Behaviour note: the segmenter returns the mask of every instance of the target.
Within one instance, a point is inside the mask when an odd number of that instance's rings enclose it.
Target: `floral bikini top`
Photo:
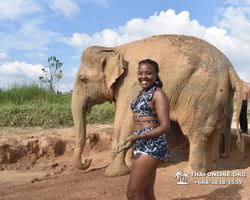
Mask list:
[[[157,115],[154,114],[150,108],[149,103],[149,101],[151,101],[153,97],[153,95],[157,87],[156,85],[149,90],[138,98],[135,98],[131,103],[131,110],[135,113],[143,114],[145,116],[135,116],[137,117],[133,118],[133,121],[139,122],[143,122],[154,123],[159,125],[160,124],[156,121],[143,121],[135,120],[138,118],[152,116],[157,118]]]

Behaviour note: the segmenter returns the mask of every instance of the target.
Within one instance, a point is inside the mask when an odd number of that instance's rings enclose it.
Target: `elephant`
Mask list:
[[[87,169],[91,164],[91,159],[86,159],[84,164],[81,160],[82,153],[84,148],[86,136],[86,113],[91,111],[92,107],[97,104],[101,104],[107,101],[112,102],[116,102],[116,109],[114,123],[114,129],[112,137],[112,149],[115,149],[116,145],[130,136],[133,131],[132,111],[130,109],[130,103],[138,94],[141,89],[137,79],[138,61],[149,58],[156,61],[159,65],[160,70],[159,75],[163,82],[163,89],[169,98],[170,106],[170,120],[177,123],[183,133],[188,139],[190,144],[189,160],[185,170],[202,171],[209,171],[217,169],[217,162],[219,141],[224,127],[225,121],[229,115],[235,91],[238,99],[236,107],[241,108],[242,90],[241,80],[237,74],[228,58],[217,48],[201,39],[191,36],[166,34],[154,36],[114,47],[92,46],[88,47],[82,54],[80,68],[76,76],[72,98],[72,112],[75,132],[76,136],[73,160],[75,167],[82,170]],[[121,154],[111,150],[111,157],[110,162],[105,172],[105,176],[121,176],[130,173],[129,168],[126,164],[125,159],[127,150],[122,150]],[[240,149],[244,148],[241,134],[239,130],[239,123],[237,123],[238,145]],[[239,120],[240,111],[238,108],[236,116]]]

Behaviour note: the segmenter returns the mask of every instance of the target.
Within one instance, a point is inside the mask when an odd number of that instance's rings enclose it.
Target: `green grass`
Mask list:
[[[23,83],[19,84],[15,83],[6,89],[0,89],[0,127],[32,127],[36,126],[50,128],[63,126],[64,127],[68,127],[73,126],[73,122],[71,110],[71,94],[65,95],[60,94],[56,95],[51,92],[46,88],[42,87],[35,83],[29,84]],[[101,105],[97,105],[93,107],[91,113],[87,115],[87,123],[113,123],[114,119],[115,109],[114,105],[107,102]]]
[[[37,104],[46,103],[53,104],[57,103],[61,104],[66,103],[66,104],[70,102],[71,97],[64,95],[55,95],[47,89],[43,87],[41,87],[37,84],[35,83],[27,84],[23,82],[19,84],[18,83],[14,83],[7,89],[1,89],[0,92],[0,106],[3,105],[10,105]]]
[[[104,102],[106,103],[100,105],[96,105],[93,107],[91,112],[87,116],[87,122],[90,123],[97,123],[104,124],[113,123],[114,121],[115,112],[115,108],[114,104],[111,104],[107,102]]]

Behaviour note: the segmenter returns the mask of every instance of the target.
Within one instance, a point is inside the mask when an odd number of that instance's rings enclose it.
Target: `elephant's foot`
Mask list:
[[[217,163],[215,162],[211,162],[213,163],[207,164],[206,171],[207,172],[213,171],[217,170]]]
[[[190,172],[193,172],[194,170],[193,171],[190,165],[191,164],[187,164],[185,168],[184,166],[183,172],[190,174]]]
[[[189,162],[183,170],[183,171],[187,173],[194,172],[205,172],[207,171],[205,166],[204,168],[201,164],[202,163]]]
[[[126,175],[130,173],[130,171],[128,167],[125,163],[111,162],[109,166],[107,168],[105,172],[105,176],[113,177],[118,176],[122,176]]]
[[[208,172],[213,171],[217,169],[217,164],[213,162],[214,163],[208,164],[205,166],[201,166],[200,164],[194,163],[188,163],[186,167],[182,170],[187,173],[194,172]]]

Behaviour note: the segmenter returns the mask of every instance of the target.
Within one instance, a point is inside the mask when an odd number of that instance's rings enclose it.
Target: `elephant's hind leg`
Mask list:
[[[206,171],[210,171],[218,169],[217,168],[218,151],[220,138],[222,133],[222,129],[215,129],[211,135],[209,137],[206,146]]]
[[[190,145],[189,156],[189,160],[187,168],[186,166],[185,172],[188,171],[205,171],[206,163],[206,161],[205,156],[206,158],[205,151],[206,141],[201,138],[197,138],[194,142],[193,139],[189,139]]]
[[[206,170],[207,163],[206,154],[206,146],[208,139],[209,135],[212,133],[213,129],[212,127],[206,127],[206,126],[203,128],[201,128],[194,131],[191,134],[186,134],[186,132],[184,130],[183,133],[188,136],[190,145],[189,156],[189,161],[187,167],[185,168],[185,172],[195,171],[198,172],[205,172]],[[191,131],[189,129],[188,133]]]

